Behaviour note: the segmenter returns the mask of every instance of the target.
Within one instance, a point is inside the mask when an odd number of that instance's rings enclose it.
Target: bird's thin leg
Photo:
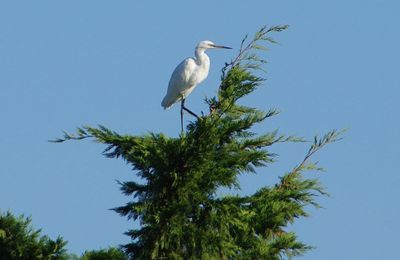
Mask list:
[[[184,104],[182,104],[182,109],[186,111],[190,114],[198,119],[200,119],[199,116],[198,116],[193,112],[184,106]]]
[[[200,119],[199,116],[198,116],[193,112],[184,106],[185,100],[186,99],[182,99],[181,104],[181,131],[183,134],[183,120],[184,110],[188,112],[190,114],[198,119]]]
[[[181,133],[183,133],[183,117],[184,103],[185,99],[182,99],[181,104],[181,112],[180,110],[181,116]]]

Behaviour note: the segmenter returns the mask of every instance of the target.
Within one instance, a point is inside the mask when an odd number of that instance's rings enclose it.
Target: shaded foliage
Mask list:
[[[48,236],[41,236],[41,230],[35,230],[31,225],[31,218],[22,216],[16,217],[9,212],[5,213],[0,213],[0,259],[14,260],[32,260],[30,259],[56,260],[67,259],[66,249],[64,248],[67,242],[60,237],[55,240],[50,239]]]
[[[111,248],[105,249],[87,251],[83,254],[81,258],[78,259],[82,260],[124,260],[128,259],[127,257],[122,250],[113,247],[109,247]]]

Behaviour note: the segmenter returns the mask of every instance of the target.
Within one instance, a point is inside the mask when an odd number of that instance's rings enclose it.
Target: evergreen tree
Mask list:
[[[63,260],[68,258],[66,253],[65,246],[67,242],[60,237],[55,240],[50,239],[48,236],[41,236],[40,234],[41,230],[34,230],[31,224],[31,219],[23,216],[16,217],[9,212],[4,214],[0,213],[0,259],[9,260],[32,260],[36,259],[41,260]]]
[[[317,180],[304,178],[302,172],[306,170],[319,170],[317,166],[309,161],[310,157],[327,144],[337,140],[341,132],[333,131],[320,138],[315,137],[303,161],[281,177],[279,182],[272,186],[266,186],[247,196],[233,195],[218,196],[216,192],[223,188],[239,189],[238,175],[254,173],[256,168],[264,166],[273,162],[275,154],[271,152],[271,146],[280,142],[301,142],[305,140],[291,136],[280,135],[276,131],[263,134],[257,134],[251,131],[251,127],[279,113],[274,108],[266,112],[238,104],[239,100],[252,92],[263,83],[264,79],[258,76],[258,71],[263,69],[265,61],[259,58],[258,51],[265,50],[265,43],[275,41],[270,37],[270,33],[284,30],[287,26],[277,26],[269,28],[263,27],[250,41],[245,36],[237,57],[225,65],[222,71],[221,83],[216,97],[206,100],[210,109],[209,113],[188,124],[186,131],[176,138],[154,133],[139,136],[121,135],[103,126],[78,128],[77,134],[66,134],[55,142],[62,142],[66,140],[92,138],[107,145],[104,154],[110,158],[121,158],[130,164],[142,181],[131,181],[120,183],[122,192],[133,199],[128,204],[114,209],[121,215],[140,222],[140,228],[126,232],[133,240],[123,247],[129,257],[136,259],[278,259],[295,256],[306,252],[311,247],[298,240],[294,232],[288,231],[286,227],[296,219],[307,216],[306,208],[310,205],[319,207],[315,200],[317,196],[326,194]]]

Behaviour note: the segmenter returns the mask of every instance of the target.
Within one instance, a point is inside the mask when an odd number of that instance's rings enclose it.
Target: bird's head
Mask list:
[[[232,49],[232,48],[224,46],[214,44],[213,42],[206,40],[204,41],[199,42],[196,48],[197,49],[212,49],[217,48]]]

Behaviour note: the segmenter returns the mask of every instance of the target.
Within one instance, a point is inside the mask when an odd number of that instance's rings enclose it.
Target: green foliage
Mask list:
[[[31,225],[31,219],[23,216],[15,217],[9,212],[4,214],[0,213],[0,259],[14,260],[29,260],[33,259],[48,260],[56,260],[67,259],[66,249],[64,249],[66,242],[60,236],[55,240],[50,239],[49,237],[40,235],[41,230],[34,230]]]
[[[327,144],[337,140],[342,132],[333,131],[320,139],[316,137],[303,161],[292,170],[282,176],[279,182],[271,187],[263,187],[250,196],[218,196],[217,191],[222,188],[241,188],[237,178],[241,174],[254,173],[256,169],[274,162],[275,154],[271,152],[271,146],[279,142],[306,142],[303,139],[279,134],[275,131],[259,135],[251,131],[252,126],[278,114],[274,108],[266,112],[239,104],[240,99],[249,94],[265,81],[254,73],[266,62],[258,57],[257,51],[266,49],[263,43],[275,41],[268,34],[283,30],[287,26],[277,26],[268,29],[264,27],[247,43],[247,37],[243,40],[238,56],[225,66],[222,71],[221,83],[216,97],[206,100],[210,108],[210,113],[189,124],[185,132],[177,138],[152,133],[141,136],[121,135],[102,126],[79,128],[76,135],[66,134],[55,142],[92,137],[98,142],[106,144],[105,156],[112,158],[121,158],[130,163],[142,182],[130,181],[120,183],[122,192],[133,199],[128,204],[114,209],[121,215],[140,222],[140,228],[131,230],[126,233],[132,238],[132,242],[124,246],[126,253],[131,257],[137,259],[280,259],[285,256],[290,258],[308,251],[311,247],[300,242],[294,233],[286,230],[288,224],[293,222],[298,218],[307,216],[307,205],[319,207],[315,200],[316,196],[326,194],[317,180],[303,178],[302,172],[306,170],[320,170],[317,166],[309,162],[310,157]]]
[[[94,250],[85,252],[80,259],[81,260],[125,260],[128,258],[127,257],[124,253],[124,252],[119,249],[111,247],[107,249]]]

